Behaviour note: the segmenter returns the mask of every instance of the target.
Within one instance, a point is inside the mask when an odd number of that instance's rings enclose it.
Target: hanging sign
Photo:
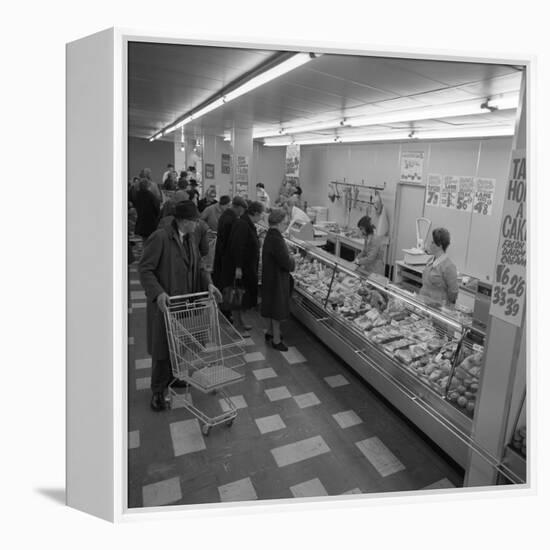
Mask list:
[[[236,175],[236,188],[235,193],[246,198],[248,197],[248,184],[249,170],[248,157],[244,156],[237,156]]]
[[[524,149],[513,151],[509,177],[505,192],[505,199],[501,224],[496,266],[491,301],[490,314],[514,325],[521,326],[525,304],[526,288],[526,259],[527,218],[526,199],[527,189],[526,166],[526,158]]]
[[[456,206],[457,210],[465,212],[472,212],[473,203],[474,197],[474,177],[459,177],[458,184],[458,190]]]
[[[222,153],[221,158],[221,173],[224,174],[230,174],[231,170],[231,155]]]
[[[206,163],[205,166],[205,179],[214,179],[215,175],[214,177],[215,171],[214,164]]]
[[[493,206],[496,181],[495,179],[487,178],[475,178],[473,212],[477,214],[486,215],[491,215]]]
[[[427,183],[425,199],[425,204],[431,206],[438,207],[440,203],[441,194],[442,188],[442,180],[441,175],[437,174],[429,174],[428,176]]]
[[[455,209],[457,204],[458,186],[459,178],[455,176],[443,176],[443,184],[440,203],[440,206],[446,208]]]
[[[291,144],[286,147],[286,163],[285,175],[288,177],[292,177],[299,178],[300,154],[300,145],[295,144]]]
[[[418,184],[422,183],[423,173],[424,152],[406,151],[401,154],[400,182],[407,183],[413,183]]]

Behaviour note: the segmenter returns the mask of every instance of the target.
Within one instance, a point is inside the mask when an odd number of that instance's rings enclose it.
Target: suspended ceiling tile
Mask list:
[[[422,76],[448,86],[456,86],[466,83],[475,83],[513,72],[513,68],[495,64],[486,64],[442,61],[414,60],[411,64],[411,60],[397,59],[389,59],[388,64],[396,67],[402,71]]]

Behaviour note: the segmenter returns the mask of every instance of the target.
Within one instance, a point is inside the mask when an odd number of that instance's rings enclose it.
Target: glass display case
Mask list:
[[[471,326],[471,318],[458,311],[438,308],[376,276],[367,277],[352,264],[307,244],[288,240],[289,247],[294,254],[296,265],[293,275],[295,280],[294,313],[328,345],[366,379],[378,389],[396,405],[393,394],[398,402],[405,395],[403,402],[407,416],[414,416],[410,401],[420,409],[426,418],[418,424],[434,421],[430,432],[454,432],[457,439],[470,435],[483,361],[483,334]],[[459,455],[462,460],[465,451],[462,443]],[[448,452],[454,445],[442,445]],[[445,433],[443,441],[450,435]]]

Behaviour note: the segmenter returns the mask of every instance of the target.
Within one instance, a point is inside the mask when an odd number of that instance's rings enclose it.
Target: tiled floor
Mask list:
[[[202,435],[200,422],[186,409],[183,395],[174,401],[171,409],[155,414],[149,407],[151,362],[146,350],[146,315],[145,302],[136,271],[130,270],[130,301],[129,336],[133,339],[129,348],[128,507],[155,506],[334,495],[448,488],[462,485],[462,473],[399,414],[373,391],[351,370],[297,322],[289,319],[282,328],[290,351],[283,353],[272,349],[264,340],[261,319],[256,315],[251,336],[246,343],[245,365],[236,370],[245,378],[225,388],[238,412],[232,427],[223,425],[212,428],[208,436]],[[213,395],[191,390],[188,397],[194,405],[212,417],[228,410],[227,402],[218,394]]]

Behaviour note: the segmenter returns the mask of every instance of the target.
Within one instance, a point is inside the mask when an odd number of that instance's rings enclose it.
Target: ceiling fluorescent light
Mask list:
[[[494,108],[499,110],[514,109],[518,108],[519,100],[519,93],[512,93],[510,94],[503,94],[499,96],[492,98],[487,101],[487,106],[490,108]]]
[[[421,131],[415,132],[414,137],[419,140],[436,139],[442,139],[465,138],[510,136],[514,135],[514,126],[502,125],[500,126],[465,128],[460,128],[449,130],[441,130]]]
[[[226,103],[261,86],[266,83],[271,81],[303,65],[311,60],[312,58],[309,53],[299,53],[270,69],[254,77],[232,91],[225,94]]]
[[[286,60],[272,68],[254,77],[223,96],[206,105],[206,106],[190,115],[183,120],[177,123],[166,130],[166,133],[173,131],[206,114],[231,101],[288,72],[306,63],[318,55],[313,56],[308,53],[299,53]]]
[[[258,139],[277,136],[281,135],[282,131],[281,129],[278,129],[274,130],[259,130],[255,132],[253,132],[253,139]]]
[[[336,119],[338,120],[324,121],[307,125],[293,127],[287,128],[283,128],[283,133],[286,135],[316,131],[335,128],[342,127],[346,125],[344,119]]]
[[[394,111],[365,117],[356,117],[350,118],[346,121],[350,126],[355,127],[422,120],[447,118],[480,114],[489,112],[489,108],[482,108],[480,100],[475,100],[449,104]]]

